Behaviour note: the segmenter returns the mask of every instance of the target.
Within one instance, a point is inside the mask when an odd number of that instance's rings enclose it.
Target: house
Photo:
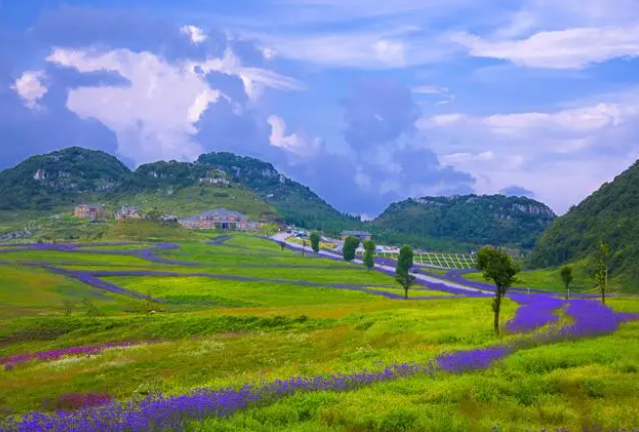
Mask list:
[[[200,183],[204,183],[214,185],[221,185],[228,186],[231,184],[230,183],[227,179],[223,178],[214,178],[206,177],[208,178],[203,178],[199,179]]]
[[[139,219],[142,217],[139,213],[139,208],[135,206],[123,206],[119,211],[115,213],[115,217],[117,220],[130,219]]]
[[[105,220],[105,211],[104,206],[95,204],[80,204],[75,207],[74,214],[75,217],[86,219],[92,221]]]
[[[357,238],[361,241],[363,242],[364,241],[371,240],[372,236],[372,234],[368,232],[364,231],[350,231],[346,230],[348,231],[342,231],[341,236],[342,240],[345,240],[347,237],[352,236]]]
[[[178,222],[184,227],[190,229],[209,229],[232,230],[249,230],[249,222],[247,217],[239,212],[227,210],[222,208],[203,212],[198,215],[192,217],[181,219]]]

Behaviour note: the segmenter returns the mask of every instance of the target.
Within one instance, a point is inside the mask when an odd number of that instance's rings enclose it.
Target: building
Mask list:
[[[123,206],[119,211],[115,213],[115,217],[117,220],[130,219],[141,219],[141,215],[139,213],[139,208],[135,206]]]
[[[352,236],[358,238],[361,242],[365,241],[373,239],[372,238],[372,234],[368,232],[364,231],[347,231],[349,230],[341,232],[341,237],[344,241],[347,237]]]
[[[86,219],[92,221],[105,220],[105,211],[104,206],[100,205],[92,204],[80,204],[75,207],[74,214],[75,217]]]
[[[205,178],[201,178],[198,182],[206,184],[217,185],[230,186],[230,181],[225,178],[212,178],[209,177]]]
[[[179,220],[178,222],[184,227],[190,229],[208,229],[231,230],[249,230],[249,221],[247,217],[239,212],[226,210],[227,209],[217,209],[200,213],[199,215]]]

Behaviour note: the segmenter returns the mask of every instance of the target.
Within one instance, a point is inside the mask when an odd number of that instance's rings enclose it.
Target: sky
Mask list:
[[[339,210],[371,219],[392,202],[412,197],[475,193],[526,196],[542,201],[560,215],[627,168],[639,157],[639,0],[133,0],[85,1],[29,0],[0,0],[0,169],[11,167],[28,157],[75,145],[111,152],[131,167],[158,160],[192,161],[205,152],[227,151],[268,161],[287,176],[308,186]]]

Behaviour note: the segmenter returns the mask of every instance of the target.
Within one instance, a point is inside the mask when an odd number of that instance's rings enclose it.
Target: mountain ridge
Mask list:
[[[371,222],[362,222],[360,218],[339,212],[309,188],[287,177],[267,162],[226,152],[205,153],[194,162],[158,161],[141,165],[132,171],[115,157],[103,152],[73,147],[63,150],[29,158],[16,166],[0,172],[0,187],[8,198],[0,201],[0,210],[31,210],[50,211],[89,201],[105,201],[110,212],[122,204],[139,205],[146,209],[157,207],[161,210],[178,215],[217,206],[245,212],[253,217],[268,215],[272,219],[282,219],[288,224],[338,235],[343,229],[370,229],[379,241],[393,244],[410,243],[416,247],[454,251],[471,250],[483,244],[509,245],[527,248],[554,213],[543,204],[525,197],[511,198],[500,195],[487,196],[481,195],[412,198],[391,204],[380,216]],[[511,226],[522,221],[527,222],[526,229],[518,231]],[[501,231],[490,230],[495,224],[501,227]],[[504,203],[515,207],[505,210]]]

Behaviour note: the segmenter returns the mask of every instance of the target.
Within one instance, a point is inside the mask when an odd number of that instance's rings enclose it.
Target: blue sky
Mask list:
[[[368,216],[379,214],[390,202],[414,196],[499,192],[536,197],[561,214],[632,164],[639,156],[639,0],[262,0],[226,1],[112,0],[108,1],[0,0],[0,169],[12,166],[28,156],[74,145],[110,151],[132,167],[160,159],[193,160],[201,153],[222,150],[266,159],[291,178],[308,185],[341,211]]]

